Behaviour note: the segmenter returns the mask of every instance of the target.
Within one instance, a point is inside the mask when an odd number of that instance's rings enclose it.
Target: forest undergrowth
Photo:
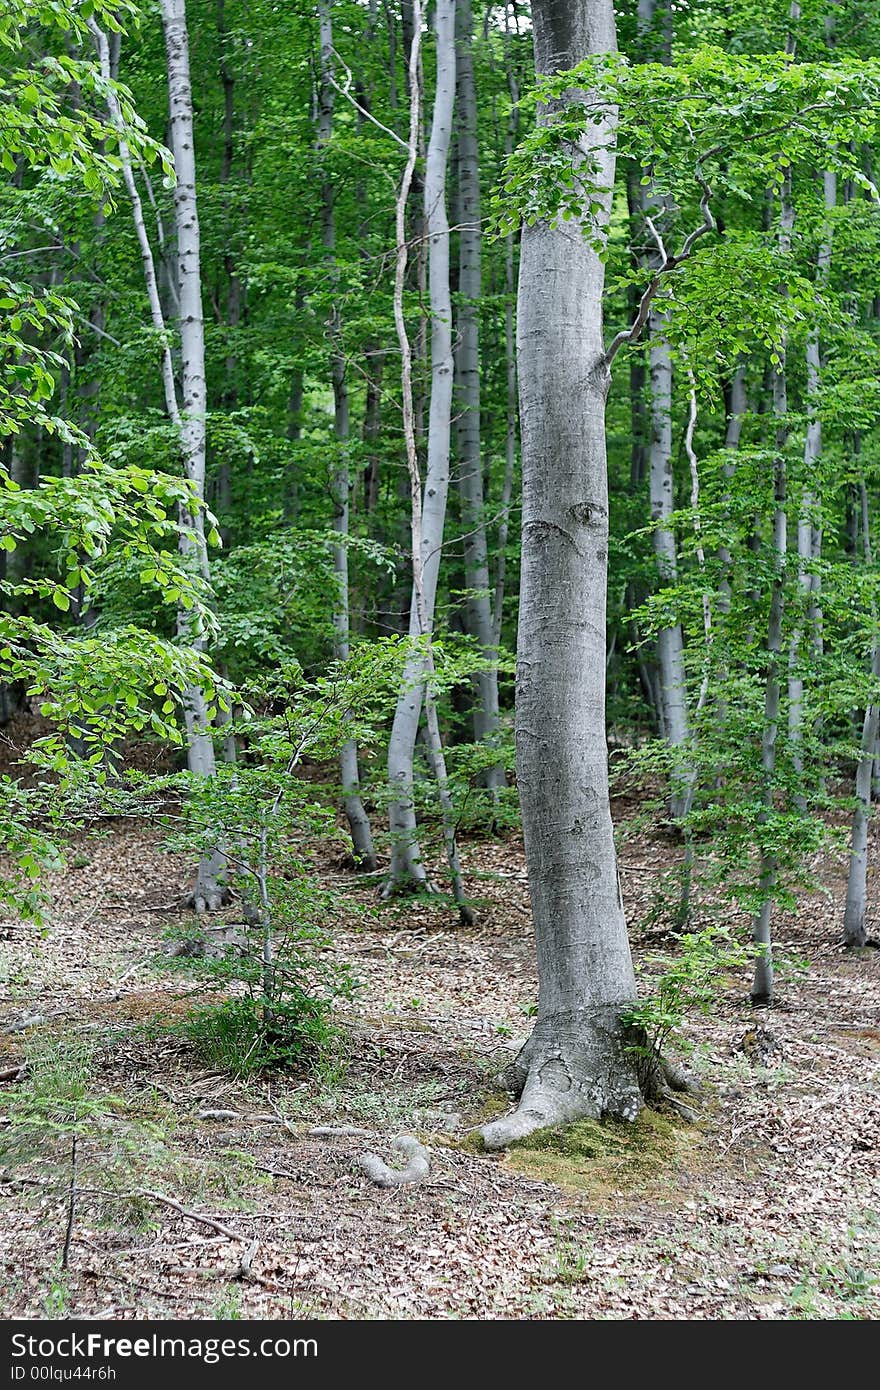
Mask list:
[[[185,924],[186,867],[150,826],[132,819],[76,844],[51,882],[52,904],[44,927],[5,922],[0,1038],[2,1089],[2,1263],[6,1316],[202,1318],[874,1318],[880,1310],[880,1163],[880,952],[844,952],[837,944],[842,877],[832,861],[822,867],[820,887],[779,923],[782,982],[776,1007],[757,1011],[749,1004],[747,971],[724,976],[710,1011],[686,1017],[681,1040],[704,1089],[693,1118],[645,1110],[635,1125],[590,1122],[539,1135],[504,1156],[476,1153],[468,1132],[510,1104],[499,1076],[531,1024],[536,988],[527,886],[519,837],[463,841],[461,860],[476,903],[476,924],[462,928],[450,906],[411,896],[380,905],[374,883],[325,856],[322,879],[336,893],[325,952],[352,967],[358,988],[335,1009],[340,1041],[317,1075],[276,1072],[237,1080],[207,1059],[180,1022],[206,1001],[206,985],[163,968],[166,933]],[[680,849],[661,826],[628,832],[623,819],[620,852],[625,904],[637,959],[655,972],[677,955],[662,903],[678,870]],[[401,1130],[417,1134],[430,1153],[431,1174],[419,1185],[384,1191],[370,1184],[355,1164],[366,1148],[386,1156]]]

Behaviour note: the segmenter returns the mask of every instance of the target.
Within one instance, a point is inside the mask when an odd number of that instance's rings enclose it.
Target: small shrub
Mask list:
[[[199,1009],[182,1022],[181,1028],[207,1060],[240,1078],[272,1070],[310,1071],[325,1076],[339,1059],[341,1038],[339,1028],[332,1022],[330,1002],[309,995],[301,990],[295,990],[270,1004],[250,995],[228,1000],[218,1006]]]
[[[718,996],[721,978],[732,970],[743,968],[753,959],[755,948],[748,948],[736,941],[727,928],[709,926],[697,931],[683,933],[678,936],[679,952],[656,981],[653,994],[626,1010],[622,1017],[624,1023],[638,1039],[631,1044],[633,1050],[651,1059],[659,1059],[666,1044],[673,1035],[681,1045],[680,1031],[685,1017],[692,1012],[708,1013]],[[664,957],[648,956],[647,963],[667,962]]]

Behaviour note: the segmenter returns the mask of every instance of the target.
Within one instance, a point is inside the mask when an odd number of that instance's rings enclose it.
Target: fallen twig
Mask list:
[[[370,1138],[375,1136],[376,1131],[348,1125],[338,1127],[328,1126],[320,1126],[312,1128],[307,1132],[310,1137],[328,1138],[345,1137],[366,1137]]]
[[[213,1218],[197,1213],[185,1208],[173,1198],[154,1190],[138,1189],[138,1195],[142,1195],[169,1207],[185,1218],[205,1225],[230,1239],[241,1242],[245,1241],[246,1237]]]

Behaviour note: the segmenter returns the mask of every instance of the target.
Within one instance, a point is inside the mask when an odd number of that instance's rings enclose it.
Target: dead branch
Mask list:
[[[345,1125],[340,1127],[324,1126],[314,1127],[307,1132],[310,1137],[328,1138],[345,1137],[373,1137],[376,1132],[356,1126]]]
[[[154,1190],[138,1189],[138,1195],[142,1195],[170,1208],[185,1218],[205,1225],[230,1239],[244,1243],[246,1237],[213,1218],[197,1213],[185,1208],[173,1198]]]

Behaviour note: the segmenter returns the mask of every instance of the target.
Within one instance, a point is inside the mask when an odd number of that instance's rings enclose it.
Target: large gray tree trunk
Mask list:
[[[188,36],[185,0],[161,0],[168,75],[170,136],[176,174],[174,202],[177,255],[176,266],[181,346],[181,440],[185,471],[201,502],[205,497],[207,392],[200,256],[200,233],[196,192],[196,172]],[[192,773],[203,778],[216,774],[214,746],[204,691],[193,686],[184,693],[188,765]],[[201,859],[192,901],[197,911],[215,911],[227,897],[224,881],[225,859],[219,847]],[[192,555],[204,581],[210,580],[203,512],[199,509],[193,517],[182,516],[180,552]],[[177,623],[180,634],[202,651],[206,644],[203,632],[193,630],[191,616],[182,609]]]
[[[608,508],[604,411],[610,376],[602,338],[604,266],[572,221],[559,228],[543,223],[524,228],[519,282],[518,347],[523,479],[523,528],[516,713],[517,768],[538,959],[539,1001],[536,1026],[515,1067],[522,1094],[516,1113],[482,1128],[486,1145],[499,1148],[540,1127],[607,1112],[634,1119],[641,1102],[634,1059],[626,1049],[620,1014],[637,994],[619,884],[609,802],[604,706]],[[612,0],[534,0],[532,8],[537,73],[557,72],[617,47]],[[610,116],[584,134],[581,151],[599,150],[607,225],[614,176],[613,125]]]
[[[452,317],[449,271],[449,227],[446,206],[446,179],[452,128],[455,88],[454,0],[438,0],[436,15],[437,51],[437,79],[424,185],[425,220],[428,233],[429,283],[431,320],[431,382],[427,467],[421,506],[420,545],[422,594],[421,601],[414,585],[410,607],[409,635],[430,639],[432,633],[449,485],[453,372]],[[410,880],[425,885],[427,876],[420,850],[412,795],[414,754],[422,708],[426,667],[424,655],[416,651],[406,665],[390,736],[388,766],[391,801],[389,812],[391,840],[390,888]]]
[[[350,417],[342,325],[337,296],[336,230],[332,181],[328,170],[323,168],[321,187],[321,214],[322,240],[334,295],[327,325],[331,344],[330,365],[334,399],[334,431],[337,449],[332,478],[333,527],[340,539],[333,549],[334,568],[338,589],[334,614],[334,655],[339,662],[347,660],[350,653],[350,631],[348,546],[350,502],[350,467],[349,463]],[[353,737],[343,744],[340,754],[340,765],[345,811],[351,834],[355,864],[371,872],[376,866],[370,823],[361,800],[357,744]],[[325,156],[331,138],[334,111],[333,62],[333,35],[329,0],[319,0],[319,21],[321,77],[319,96],[318,136],[319,157]]]
[[[456,352],[458,479],[460,493],[465,570],[467,631],[475,639],[486,662],[491,663],[496,656],[484,504],[481,447],[481,411],[479,333],[479,313],[482,291],[479,151],[477,133],[477,106],[472,47],[473,10],[471,0],[457,0],[456,21],[457,143],[460,302],[457,319],[457,348]],[[475,677],[476,699],[473,715],[475,741],[490,745],[497,740],[499,728],[498,670],[490,664]],[[497,792],[506,782],[503,768],[497,764],[484,772],[483,784]]]

